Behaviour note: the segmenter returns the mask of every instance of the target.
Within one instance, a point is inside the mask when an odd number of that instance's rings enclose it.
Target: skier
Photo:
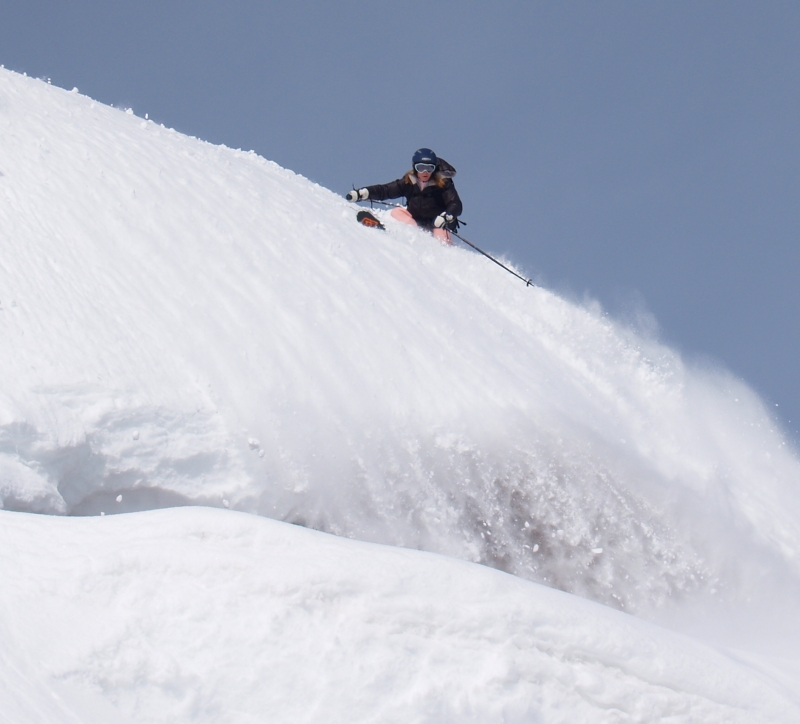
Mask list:
[[[428,148],[421,148],[414,153],[412,159],[412,169],[401,178],[387,184],[375,185],[350,191],[346,196],[349,201],[380,200],[406,197],[407,208],[394,208],[390,214],[396,219],[407,224],[416,225],[432,232],[435,238],[452,245],[450,231],[456,231],[458,227],[458,217],[462,212],[462,204],[452,179],[456,172],[454,168]]]

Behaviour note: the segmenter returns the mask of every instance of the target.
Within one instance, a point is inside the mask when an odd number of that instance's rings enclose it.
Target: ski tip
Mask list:
[[[363,225],[372,228],[377,228],[383,230],[387,228],[381,223],[379,219],[370,212],[365,210],[357,212],[357,221]]]

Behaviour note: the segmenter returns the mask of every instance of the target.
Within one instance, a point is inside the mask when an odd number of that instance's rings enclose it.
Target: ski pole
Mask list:
[[[373,199],[367,199],[370,203],[371,207],[374,204],[378,204],[389,207],[400,208],[407,208],[400,204],[393,203],[381,200]]]
[[[525,282],[527,287],[528,286],[538,287],[531,280],[523,277],[508,267],[503,264],[492,256],[481,249],[454,231],[450,231],[450,233],[471,247],[519,279]]]
[[[450,230],[449,233],[468,245],[519,279],[525,282],[527,286],[538,287],[531,279],[526,279],[503,264],[495,258],[472,243],[454,231]],[[375,199],[369,199],[370,203],[380,204],[389,207],[406,208],[402,205]],[[460,221],[460,225],[466,225],[466,222]]]

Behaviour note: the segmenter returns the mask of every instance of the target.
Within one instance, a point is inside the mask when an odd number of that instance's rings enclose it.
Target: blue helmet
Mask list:
[[[425,148],[420,148],[413,154],[412,161],[412,167],[419,163],[429,163],[434,165],[438,165],[438,159],[435,153],[431,149]]]

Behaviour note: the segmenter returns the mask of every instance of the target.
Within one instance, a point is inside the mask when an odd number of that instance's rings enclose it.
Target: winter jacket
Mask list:
[[[431,227],[435,218],[445,211],[457,217],[462,213],[462,204],[451,177],[456,171],[448,164],[439,158],[440,167],[422,190],[413,171],[408,173],[402,178],[386,184],[367,186],[370,199],[381,200],[405,197],[408,211],[421,227]]]

